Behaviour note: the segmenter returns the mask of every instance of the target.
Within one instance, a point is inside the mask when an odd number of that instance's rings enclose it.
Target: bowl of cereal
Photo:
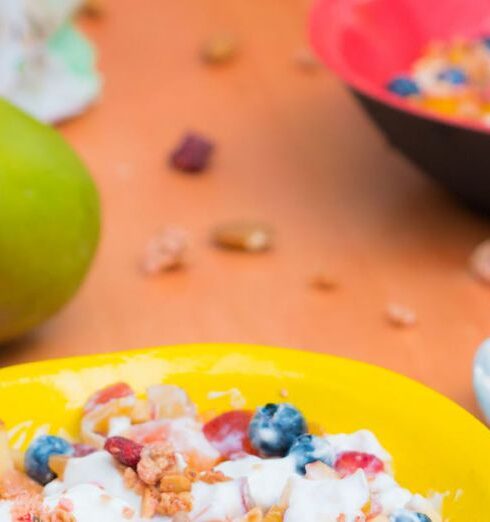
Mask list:
[[[146,519],[158,522],[305,522],[464,522],[490,519],[490,431],[474,417],[438,393],[395,373],[359,362],[312,353],[256,346],[207,344],[153,349],[35,363],[0,369],[0,521],[139,522]]]
[[[318,0],[311,14],[311,36],[314,47],[322,61],[347,84],[366,111],[392,144],[417,166],[474,209],[489,214],[490,207],[490,90],[490,2],[486,0],[369,0]]]

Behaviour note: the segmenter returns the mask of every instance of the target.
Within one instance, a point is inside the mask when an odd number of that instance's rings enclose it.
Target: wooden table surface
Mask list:
[[[489,235],[489,223],[464,210],[390,148],[336,78],[324,70],[308,73],[298,69],[292,57],[304,44],[308,0],[106,0],[106,16],[82,23],[99,48],[105,87],[101,102],[82,117],[63,125],[62,131],[88,163],[99,186],[103,205],[103,237],[94,266],[81,291],[63,311],[32,335],[1,351],[1,365],[68,355],[191,342],[241,342],[293,347],[341,355],[382,365],[419,379],[476,412],[471,386],[471,360],[478,344],[490,331],[490,290],[473,280],[466,272],[466,259],[475,244]],[[187,228],[192,238],[191,262],[188,269],[147,279],[137,267],[147,239],[169,223]],[[219,251],[209,244],[209,231],[215,224],[235,218],[262,219],[276,227],[276,246],[270,253],[255,255]],[[187,129],[194,129],[214,139],[218,146],[213,168],[199,177],[174,173],[165,165],[168,152]],[[196,56],[201,40],[225,30],[241,39],[241,54],[231,65],[216,70],[202,65]],[[414,328],[396,329],[388,324],[383,313],[388,302],[404,303],[416,311],[420,321]],[[309,279],[320,267],[337,278],[340,285],[335,292],[321,292],[309,287]]]

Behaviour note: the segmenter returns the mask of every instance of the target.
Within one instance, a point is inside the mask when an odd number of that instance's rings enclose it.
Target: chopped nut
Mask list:
[[[211,37],[205,42],[203,44],[200,51],[200,56],[203,62],[212,65],[220,65],[228,63],[236,56],[238,46],[235,38],[228,34],[219,34]]]
[[[323,272],[318,272],[311,280],[311,285],[315,288],[319,290],[326,291],[330,291],[335,290],[338,286],[338,280],[333,276]]]
[[[402,305],[394,303],[392,303],[387,306],[386,312],[386,316],[388,320],[393,326],[400,327],[409,327],[415,325],[417,321],[417,317],[414,311]]]
[[[65,455],[54,454],[49,457],[48,464],[50,469],[56,474],[58,478],[63,479],[64,472],[69,459],[69,457]]]
[[[170,474],[164,476],[161,478],[159,488],[161,492],[172,493],[190,492],[192,484],[190,479],[184,475],[174,474]]]
[[[164,516],[173,516],[182,511],[187,512],[191,511],[192,507],[192,498],[189,492],[183,492],[181,493],[162,493],[159,499],[157,509],[157,513]]]
[[[277,506],[272,506],[266,515],[263,522],[282,522],[285,510],[283,507]]]
[[[283,398],[287,398],[289,395],[289,391],[287,389],[283,388],[279,390],[279,396]]]
[[[485,283],[490,284],[490,239],[487,239],[478,245],[471,254],[469,261],[469,267],[471,272],[476,278]]]
[[[225,482],[231,480],[230,478],[225,476],[224,473],[218,470],[210,470],[199,473],[198,478],[199,481],[204,482],[209,484],[213,484],[221,482]]]
[[[130,489],[136,492],[137,494],[142,495],[145,488],[145,483],[140,479],[135,470],[129,467],[125,467],[123,474],[123,482],[126,488]]]
[[[158,500],[152,488],[145,488],[142,499],[141,508],[141,518],[152,518],[156,513],[158,504]]]
[[[257,252],[266,250],[270,248],[272,243],[272,231],[267,225],[255,222],[238,221],[224,224],[217,227],[213,234],[213,239],[215,244],[223,248],[232,249],[250,252]]]
[[[139,478],[147,484],[154,485],[166,474],[174,474],[178,472],[178,461],[175,453],[168,444],[161,442],[151,444],[147,445],[142,449],[141,458],[137,466],[137,471]]]
[[[208,166],[214,149],[214,145],[211,141],[196,133],[190,133],[183,137],[178,147],[171,153],[169,160],[170,165],[176,169],[188,173],[196,173],[204,171]]]
[[[147,246],[142,265],[143,271],[150,276],[161,272],[173,270],[179,268],[185,264],[185,257],[187,249],[187,235],[183,230],[173,227],[168,227],[163,232],[151,239]]]
[[[304,48],[297,49],[293,56],[295,64],[297,65],[297,67],[306,72],[314,72],[319,68],[320,64],[318,60],[311,50],[311,49],[307,47],[302,47]]]

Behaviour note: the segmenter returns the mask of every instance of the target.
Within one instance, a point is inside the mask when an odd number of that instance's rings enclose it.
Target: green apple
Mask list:
[[[97,246],[99,235],[99,201],[96,188],[84,164],[57,131],[31,118],[7,102],[0,99],[0,342],[6,341],[26,332],[56,312],[77,290],[90,264]]]

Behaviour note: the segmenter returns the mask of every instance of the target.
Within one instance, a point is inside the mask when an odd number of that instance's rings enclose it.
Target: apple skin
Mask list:
[[[56,130],[35,120],[0,98],[0,343],[10,340],[29,331],[60,309],[73,295],[80,285],[90,265],[97,247],[100,231],[100,210],[98,193],[90,174],[77,155]]]

